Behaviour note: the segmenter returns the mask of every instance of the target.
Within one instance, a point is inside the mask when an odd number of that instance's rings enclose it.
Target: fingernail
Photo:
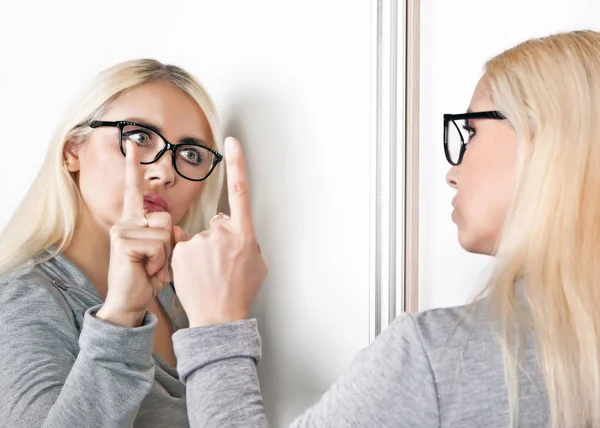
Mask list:
[[[225,147],[226,155],[229,153],[233,154],[237,149],[237,145],[236,140],[231,137],[227,137],[225,140]]]

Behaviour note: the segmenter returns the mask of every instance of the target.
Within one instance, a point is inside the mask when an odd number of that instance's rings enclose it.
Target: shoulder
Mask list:
[[[467,343],[474,340],[479,341],[486,341],[492,337],[491,325],[492,321],[486,309],[486,302],[478,301],[467,305],[433,309],[413,314],[402,314],[397,320],[401,325],[406,334],[412,335],[414,340],[418,340],[428,353],[453,348],[462,348]]]
[[[31,262],[0,276],[0,331],[5,331],[9,329],[23,328],[43,325],[50,329],[61,329],[71,333],[73,329],[72,323],[64,308],[59,303],[51,291],[55,286],[50,278],[38,267]]]
[[[0,276],[0,304],[4,304],[12,302],[17,302],[24,303],[29,300],[39,299],[41,296],[44,301],[46,297],[52,297],[48,288],[53,285],[50,278],[32,262],[27,263],[1,275]]]
[[[413,324],[415,340],[418,340],[419,346],[427,357],[431,368],[436,374],[436,379],[441,382],[450,379],[454,381],[459,374],[474,379],[480,378],[497,372],[498,368],[502,366],[500,346],[495,335],[496,323],[489,308],[488,302],[484,300],[463,306],[428,310],[420,313],[409,315]]]

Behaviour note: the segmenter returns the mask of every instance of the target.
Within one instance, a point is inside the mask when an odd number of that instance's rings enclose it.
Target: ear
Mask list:
[[[63,161],[67,170],[70,172],[78,172],[80,169],[79,150],[82,144],[77,144],[72,141],[68,141],[65,145],[63,152]]]

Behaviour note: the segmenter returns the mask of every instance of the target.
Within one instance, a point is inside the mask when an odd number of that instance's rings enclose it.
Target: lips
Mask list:
[[[454,223],[456,223],[456,206],[455,199],[452,200],[452,205],[453,209],[451,214],[451,218]]]
[[[167,201],[163,198],[157,195],[148,194],[144,196],[144,210],[149,213],[154,212],[167,212],[169,207]]]

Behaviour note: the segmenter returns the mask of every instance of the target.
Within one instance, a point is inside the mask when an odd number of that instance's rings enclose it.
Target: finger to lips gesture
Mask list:
[[[209,229],[198,234],[188,240],[180,236],[174,236],[178,242],[173,250],[172,266],[176,290],[182,304],[190,320],[190,326],[206,326],[243,319],[247,317],[250,305],[266,276],[267,267],[256,239],[251,213],[248,181],[243,152],[239,142],[231,137],[225,141],[225,157],[227,170],[229,201],[231,217],[219,213],[211,222]]]
[[[169,260],[172,250],[172,221],[169,212],[147,212],[148,204],[144,198],[144,188],[143,171],[140,166],[139,153],[136,145],[130,141],[126,141],[126,162],[125,185],[122,215],[119,223],[113,226],[110,233],[110,259],[108,281],[108,290],[105,304],[96,316],[109,316],[116,324],[139,325],[145,314],[147,307],[166,282],[170,281]]]

